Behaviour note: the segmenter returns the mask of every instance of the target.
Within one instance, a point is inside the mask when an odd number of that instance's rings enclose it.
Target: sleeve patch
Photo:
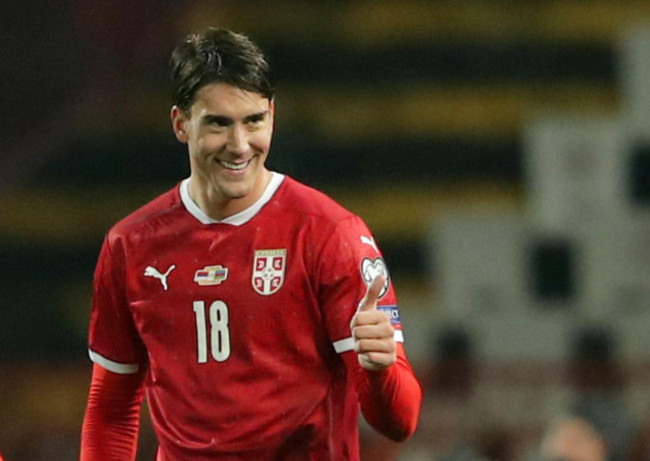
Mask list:
[[[379,310],[386,313],[389,317],[392,325],[400,324],[401,323],[399,311],[397,305],[388,305],[382,306],[380,305],[376,307]]]
[[[366,286],[369,286],[378,275],[383,275],[385,279],[384,286],[383,286],[378,298],[382,298],[388,291],[390,284],[390,277],[385,263],[382,257],[378,257],[374,259],[366,258],[362,260],[360,269],[362,277]]]

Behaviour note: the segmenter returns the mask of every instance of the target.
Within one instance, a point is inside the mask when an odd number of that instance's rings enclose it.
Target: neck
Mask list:
[[[262,196],[272,177],[272,173],[265,168],[258,177],[253,187],[250,192],[241,197],[230,197],[225,195],[223,191],[215,187],[199,175],[191,175],[188,191],[191,198],[207,216],[214,220],[219,221],[243,211],[254,204]]]

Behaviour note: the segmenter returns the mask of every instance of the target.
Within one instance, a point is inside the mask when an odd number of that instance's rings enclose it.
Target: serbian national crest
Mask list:
[[[271,249],[269,250],[255,250],[254,257],[252,279],[252,284],[255,291],[261,295],[267,296],[276,293],[280,288],[284,282],[286,263],[286,249]]]

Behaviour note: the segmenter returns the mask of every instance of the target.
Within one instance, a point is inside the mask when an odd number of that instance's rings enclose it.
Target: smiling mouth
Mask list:
[[[217,160],[218,163],[222,166],[227,169],[236,171],[245,169],[249,164],[251,160],[245,161],[247,162],[238,163],[230,162],[222,160]]]

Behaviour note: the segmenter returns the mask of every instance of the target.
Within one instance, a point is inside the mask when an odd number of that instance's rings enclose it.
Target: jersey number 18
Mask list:
[[[208,359],[208,330],[210,333],[210,351],[213,359],[218,362],[222,362],[228,359],[230,355],[230,339],[228,321],[228,307],[224,301],[216,300],[210,306],[206,317],[206,310],[205,301],[193,301],[193,309],[196,317],[197,337],[197,353],[198,363],[207,363]],[[209,329],[207,324],[209,320]]]

